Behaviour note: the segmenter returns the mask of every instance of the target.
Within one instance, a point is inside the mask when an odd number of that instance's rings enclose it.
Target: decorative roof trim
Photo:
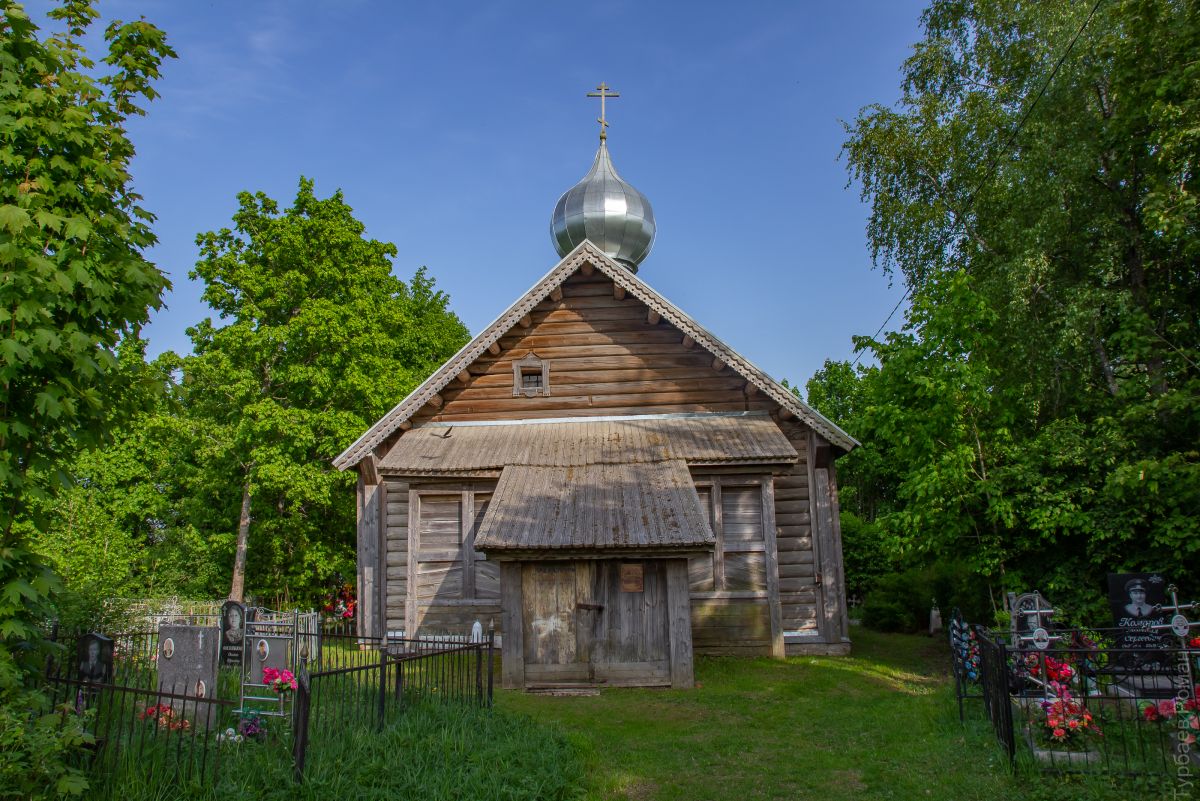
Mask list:
[[[513,426],[548,424],[585,424],[590,423],[658,420],[768,417],[767,411],[753,410],[732,412],[681,412],[669,413],[609,415],[492,420],[456,421],[429,421],[413,427],[413,431],[426,428],[449,428],[472,427]]]
[[[759,389],[835,445],[848,452],[860,444],[855,439],[783,387],[659,294],[625,267],[614,261],[587,239],[566,256],[527,292],[424,382],[373,425],[333,461],[334,467],[344,470],[355,466],[471,364],[585,263],[589,263],[715,356],[719,358]]]

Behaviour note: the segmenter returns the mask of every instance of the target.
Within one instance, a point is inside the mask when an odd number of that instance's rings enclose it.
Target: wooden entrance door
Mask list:
[[[526,564],[522,569],[522,641],[526,684],[594,684],[642,686],[671,683],[666,564],[658,559],[635,562],[581,560],[572,562],[550,562]],[[625,582],[621,579],[625,564]]]

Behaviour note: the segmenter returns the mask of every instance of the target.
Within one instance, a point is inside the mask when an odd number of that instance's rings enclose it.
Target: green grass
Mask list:
[[[1171,797],[1169,784],[1123,779],[1047,777],[1023,762],[1013,774],[983,715],[981,701],[968,701],[968,722],[960,724],[948,672],[948,652],[941,639],[856,631],[852,657],[802,657],[785,660],[699,659],[696,690],[606,690],[593,697],[553,697],[498,690],[494,711],[439,701],[418,702],[390,717],[381,734],[365,719],[339,722],[330,731],[314,726],[304,784],[293,785],[289,732],[280,724],[268,742],[223,746],[219,784],[205,792],[137,778],[136,766],[113,788],[126,801],[196,798],[247,799],[560,799],[704,800],[811,799],[1051,800],[1128,798],[1131,789],[1146,797]]]
[[[940,638],[879,634],[858,628],[852,657],[799,657],[786,660],[700,659],[696,665],[697,690],[611,690],[594,697],[552,697],[502,691],[496,706],[562,727],[587,753],[589,797],[702,801],[709,799],[949,799],[1127,798],[1106,780],[1062,780],[1027,771],[1012,775],[982,713],[981,701],[970,701],[968,724],[960,725],[950,681],[947,648]]]

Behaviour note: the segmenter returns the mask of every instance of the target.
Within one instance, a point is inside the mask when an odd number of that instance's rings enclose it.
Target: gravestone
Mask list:
[[[231,666],[241,666],[246,632],[246,624],[248,617],[246,607],[238,601],[230,600],[224,603],[221,608],[220,627],[220,664]]]
[[[76,662],[78,675],[81,680],[91,683],[100,684],[109,683],[113,677],[113,640],[99,633],[89,633],[79,638],[76,645]]]
[[[292,637],[281,635],[255,635],[246,641],[246,663],[251,667],[248,674],[252,682],[261,684],[263,668],[269,667],[280,670],[293,670],[293,661],[291,650],[294,641]]]
[[[1054,608],[1038,591],[1017,595],[1009,593],[1010,622],[1011,642],[1014,648],[1027,649],[1032,646],[1044,649],[1049,643],[1048,631],[1052,623]]]
[[[1118,630],[1114,645],[1117,652],[1116,664],[1126,672],[1126,678],[1119,683],[1123,688],[1139,697],[1168,697],[1173,693],[1171,677],[1174,668],[1170,651],[1174,644],[1169,629],[1171,614],[1163,609],[1168,581],[1159,573],[1126,573],[1108,575],[1108,594],[1114,622]]]
[[[159,627],[158,654],[158,690],[163,693],[187,696],[189,698],[169,698],[169,704],[176,714],[191,719],[194,725],[211,729],[215,721],[215,705],[197,700],[216,698],[221,631],[217,628],[164,624]]]

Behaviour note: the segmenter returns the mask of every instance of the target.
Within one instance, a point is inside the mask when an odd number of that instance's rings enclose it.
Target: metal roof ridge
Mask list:
[[[429,421],[413,427],[413,431],[429,428],[480,427],[549,424],[581,424],[603,422],[620,422],[648,420],[699,419],[726,418],[750,418],[754,417],[769,418],[769,413],[763,409],[731,412],[691,412],[615,415],[577,416],[573,417],[535,418],[516,420],[486,420],[453,422],[455,421]]]

